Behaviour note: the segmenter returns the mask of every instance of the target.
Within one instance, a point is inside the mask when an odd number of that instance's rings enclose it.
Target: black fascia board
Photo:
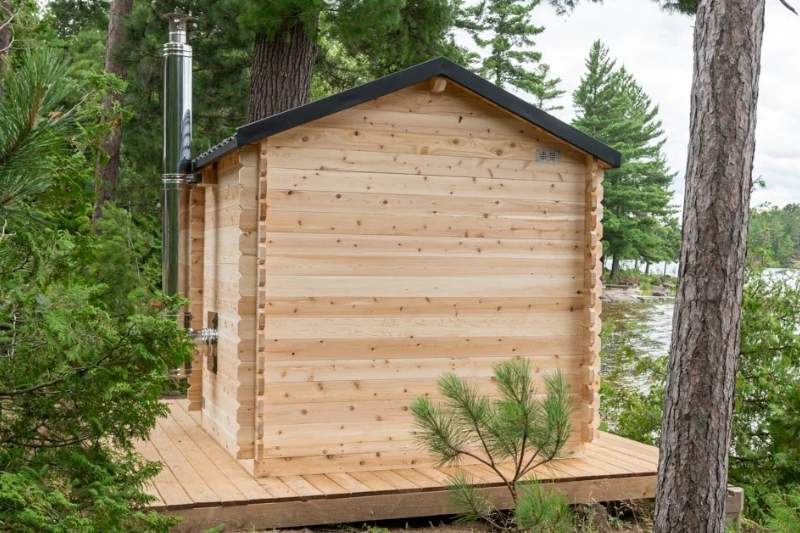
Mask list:
[[[597,140],[445,58],[436,58],[354,88],[284,112],[239,127],[234,134],[201,154],[194,160],[194,168],[198,169],[237,148],[314,120],[374,99],[437,76],[443,76],[564,141],[605,162],[615,169],[622,162],[620,153]]]

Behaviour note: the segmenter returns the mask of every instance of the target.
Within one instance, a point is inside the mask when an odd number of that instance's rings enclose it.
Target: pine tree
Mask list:
[[[620,168],[607,171],[604,186],[604,255],[612,257],[612,279],[618,276],[620,259],[642,259],[650,261],[665,254],[666,243],[658,237],[660,228],[666,225],[675,211],[670,205],[671,197],[670,186],[674,176],[669,170],[662,150],[665,140],[661,123],[658,119],[658,110],[630,73],[622,67],[617,67],[608,50],[600,41],[595,41],[586,62],[587,70],[573,96],[577,116],[573,123],[576,127],[622,152],[623,160]]]
[[[136,228],[126,213],[108,204],[93,233],[90,229],[94,151],[107,130],[102,127],[101,94],[80,74],[72,70],[61,53],[46,47],[14,48],[2,80],[6,92],[0,97],[0,276],[0,521],[0,531],[166,531],[176,520],[147,510],[148,496],[140,489],[159,467],[140,459],[132,442],[146,437],[166,408],[159,399],[168,379],[166,371],[186,361],[192,347],[180,327],[151,305],[157,295],[147,276],[157,268],[158,255],[152,239]]]
[[[126,121],[118,195],[137,216],[157,216],[158,192],[152,181],[160,172],[160,128],[152,127],[160,121],[161,65],[161,46],[166,37],[166,25],[160,14],[174,11],[191,12],[194,18],[189,39],[194,51],[193,110],[194,146],[202,150],[230,134],[233,129],[248,121],[249,100],[260,99],[269,113],[304,103],[312,96],[319,97],[343,90],[437,55],[448,55],[459,61],[461,51],[453,43],[449,33],[454,23],[456,0],[393,0],[385,2],[371,2],[364,0],[274,0],[266,3],[253,0],[154,0],[150,2],[135,2],[128,26],[128,45],[124,51],[129,74],[123,105],[130,118]],[[273,63],[274,70],[260,70],[251,75],[258,32],[265,32],[281,41],[287,34],[280,27],[305,21],[309,24],[299,26],[314,42],[316,60],[302,62],[303,70],[291,65],[292,76],[283,78],[284,69]],[[94,40],[93,47],[101,46],[99,39],[106,26],[102,3],[73,26],[57,15],[67,12],[75,0],[53,0],[47,7],[59,34],[65,35],[62,46],[72,50],[82,41]],[[248,98],[253,80],[284,80],[276,86],[259,88]],[[310,75],[312,91],[304,83]],[[94,23],[98,9],[102,17]],[[262,99],[272,99],[268,107]]]
[[[560,109],[560,106],[552,106],[551,102],[564,93],[558,89],[560,78],[551,78],[549,66],[542,62],[542,54],[534,49],[535,43],[534,38],[544,31],[544,27],[535,25],[532,20],[532,11],[539,5],[540,0],[485,0],[477,4],[464,8],[459,25],[468,32],[477,46],[487,51],[487,55],[481,62],[477,69],[480,74],[490,79],[497,85],[503,87],[513,86],[531,95],[538,107],[547,110]]]
[[[560,371],[544,377],[545,391],[535,389],[530,362],[526,359],[512,359],[495,364],[493,372],[498,394],[486,397],[471,384],[452,373],[443,374],[437,382],[443,401],[434,403],[428,396],[417,397],[410,407],[415,419],[418,443],[438,457],[440,464],[456,466],[450,481],[454,501],[466,520],[485,520],[499,530],[548,531],[573,531],[566,500],[550,497],[535,482],[535,469],[561,456],[571,431],[570,416],[571,411],[566,380]],[[515,507],[513,516],[499,516],[492,502],[476,490],[470,474],[458,469],[459,462],[465,459],[474,461],[491,470],[503,483]],[[504,470],[501,465],[511,466]]]
[[[121,149],[123,130],[122,122],[117,115],[124,96],[121,91],[112,91],[104,100],[103,105],[107,119],[112,123],[109,133],[102,143],[103,156],[96,166],[96,172],[97,178],[96,189],[97,196],[94,215],[95,221],[102,216],[103,203],[116,200],[116,196],[121,160]],[[123,80],[127,79],[127,65],[124,60],[121,51],[125,48],[127,31],[125,25],[133,7],[133,0],[112,0],[109,10],[105,64],[105,72]]]
[[[378,59],[371,66],[375,68],[397,68],[416,61],[422,56],[426,58],[440,50],[454,21],[456,1],[452,0],[387,0],[380,2],[360,0],[271,0],[269,9],[264,9],[263,3],[256,0],[238,0],[239,14],[236,19],[241,29],[254,34],[254,47],[252,56],[248,118],[256,120],[305,103],[309,96],[313,69],[319,50],[320,39],[325,36],[319,30],[326,29],[329,36],[342,43],[350,53],[361,52]]]

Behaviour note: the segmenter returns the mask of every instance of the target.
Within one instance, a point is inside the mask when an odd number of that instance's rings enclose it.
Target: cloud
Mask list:
[[[602,4],[582,3],[569,16],[558,16],[549,6],[541,5],[534,13],[534,22],[547,28],[536,39],[537,48],[556,76],[560,77],[566,93],[560,102],[564,109],[553,113],[563,120],[571,120],[573,113],[571,95],[579,83],[584,70],[584,62],[593,41],[600,38],[609,48],[612,55],[633,74],[658,106],[668,140],[664,149],[670,166],[677,175],[674,186],[675,204],[681,204],[689,133],[690,94],[692,75],[693,17],[663,11],[653,2],[638,0],[616,0]],[[756,138],[756,151],[753,175],[765,179],[767,188],[754,191],[752,205],[768,201],[777,205],[800,201],[800,102],[797,97],[800,80],[800,67],[792,44],[798,31],[798,19],[777,2],[767,2]],[[469,43],[467,36],[459,35],[457,40],[464,45]]]

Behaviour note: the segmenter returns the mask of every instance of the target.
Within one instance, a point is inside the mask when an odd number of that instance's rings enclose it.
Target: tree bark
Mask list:
[[[296,20],[286,22],[283,29],[274,35],[259,32],[256,36],[251,71],[248,117],[252,121],[267,117],[307,103],[308,99],[313,67],[317,53],[317,47],[309,30],[304,24]]]
[[[650,266],[650,262],[645,261],[645,269],[644,273],[645,275],[649,275]]]
[[[122,125],[119,117],[113,117],[115,107],[121,105],[123,96],[121,92],[115,91],[105,96],[102,103],[105,116],[112,117],[111,129],[101,145],[101,149],[107,159],[97,164],[95,171],[96,177],[96,201],[93,219],[98,220],[102,215],[102,208],[105,203],[115,198],[119,175],[122,134]],[[125,21],[132,11],[133,0],[113,0],[110,7],[105,63],[105,71],[124,80],[127,76],[127,65],[120,58],[126,39]]]
[[[723,532],[731,425],[742,296],[760,64],[764,19],[764,0],[701,0],[696,17],[694,40],[694,71],[691,101],[690,135],[683,217],[683,233],[676,304],[662,424],[655,518],[655,532]]]
[[[620,267],[620,260],[615,254],[612,258],[612,263],[610,275],[612,281],[615,282],[619,279],[618,278]]]

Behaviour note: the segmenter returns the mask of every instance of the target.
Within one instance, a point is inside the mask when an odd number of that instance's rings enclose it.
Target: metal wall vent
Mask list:
[[[560,160],[560,151],[558,150],[539,149],[537,152],[537,161],[541,162],[558,163]]]

